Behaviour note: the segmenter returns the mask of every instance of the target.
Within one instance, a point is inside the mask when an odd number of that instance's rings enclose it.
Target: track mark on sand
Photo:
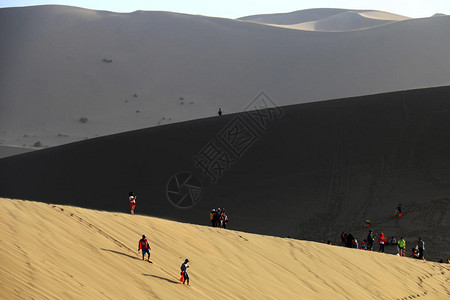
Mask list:
[[[112,236],[108,234],[100,228],[97,226],[85,220],[73,213],[64,211],[64,209],[59,207],[55,205],[52,205],[52,207],[58,210],[66,215],[66,216],[71,217],[76,219],[82,224],[88,228],[94,230],[108,239],[111,240],[117,245],[121,248],[125,249],[131,253],[135,254],[135,251],[132,250],[127,246],[123,243],[116,239]],[[158,269],[164,273],[169,276],[173,276],[173,272],[170,272],[166,270],[162,267],[157,264],[158,263],[153,262],[152,264],[157,266]],[[106,251],[115,252],[115,253],[127,256],[126,254],[117,252],[115,251],[104,249]],[[131,256],[129,257],[135,257],[133,256],[129,255]]]
[[[401,298],[397,298],[397,300],[404,300],[418,298],[425,296],[427,296],[430,292],[423,287],[423,286],[425,279],[428,279],[434,276],[445,276],[446,274],[447,268],[441,266],[437,273],[433,274],[426,274],[417,277],[418,281],[417,283],[422,293],[418,293],[406,296]],[[450,291],[448,287],[448,284],[443,284],[445,285],[441,285],[448,296],[450,296]],[[446,282],[450,281],[447,277]]]
[[[67,216],[70,217],[77,219],[80,223],[89,228],[94,230],[108,239],[112,241],[118,246],[127,250],[134,253],[134,251],[132,250],[127,246],[123,243],[116,239],[112,236],[104,231],[99,227],[89,222],[78,216],[73,213],[67,212],[62,208],[55,205],[52,205],[52,207],[58,210]]]
[[[248,241],[248,239],[243,237],[244,236],[238,235],[238,237],[246,241]]]
[[[412,148],[410,156],[411,165],[414,171],[420,174],[429,182],[442,189],[450,189],[450,186],[444,178],[439,178],[435,176],[430,168],[426,168],[426,166],[419,163],[423,160],[422,159],[420,151],[420,147],[426,147],[429,145],[425,143],[427,137],[430,133],[439,132],[441,129],[443,124],[447,121],[450,116],[450,102],[446,99],[443,98],[439,106],[435,108],[421,124],[412,140]]]

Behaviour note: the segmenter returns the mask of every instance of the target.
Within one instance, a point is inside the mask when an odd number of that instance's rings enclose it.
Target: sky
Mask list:
[[[450,15],[450,0],[231,0],[223,1],[201,0],[126,0],[119,1],[115,0],[58,0],[54,1],[38,0],[0,0],[0,8],[7,7],[29,6],[50,4],[67,5],[97,10],[103,10],[126,13],[138,10],[155,11],[167,11],[183,13],[216,17],[232,18],[232,19],[250,15],[272,13],[280,13],[313,8],[334,8],[357,9],[368,9],[379,10],[398,14],[414,18],[429,17],[436,13],[442,13]]]

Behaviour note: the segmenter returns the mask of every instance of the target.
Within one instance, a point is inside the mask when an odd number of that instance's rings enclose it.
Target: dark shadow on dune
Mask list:
[[[101,248],[101,250],[110,252],[121,255],[137,260],[141,260],[139,258],[129,255],[125,253],[120,252],[112,250]]]
[[[427,245],[427,260],[437,260],[450,255],[448,244],[450,243],[448,214],[449,207],[450,181],[450,104],[448,87],[413,90],[302,104],[283,107],[283,117],[258,123],[246,112],[154,127],[73,143],[0,159],[0,195],[7,198],[32,200],[57,205],[61,204],[108,211],[129,213],[126,194],[131,185],[138,194],[138,214],[197,224],[210,225],[208,213],[214,207],[225,207],[231,218],[232,228],[241,231],[313,241],[329,240],[333,243],[341,243],[340,232],[352,233],[360,242],[367,237],[368,232],[363,226],[365,220],[370,219],[374,230],[398,238],[403,235],[410,246],[421,236]],[[202,186],[201,200],[188,210],[176,208],[170,201],[169,192],[178,191],[184,195],[185,191],[176,185],[176,189],[169,188],[170,179],[182,171],[198,176]],[[244,139],[246,148],[231,148],[223,143],[227,134],[240,138],[235,131],[236,119],[247,129]],[[194,158],[211,160],[206,151],[214,151],[215,159],[203,166],[194,162]],[[215,161],[224,173],[214,171],[217,182],[213,183],[205,171],[216,168]],[[392,214],[399,203],[403,205],[404,217],[395,219]],[[228,153],[226,159],[234,162],[218,162],[221,153]],[[115,248],[129,255],[137,256],[131,251]],[[136,166],[131,176],[128,171],[130,165]],[[95,193],[102,190],[101,200]],[[199,192],[190,188],[189,193]]]
[[[178,284],[179,282],[173,280],[158,276],[150,274],[143,274],[141,275],[157,278],[163,280],[164,280],[171,283]]]

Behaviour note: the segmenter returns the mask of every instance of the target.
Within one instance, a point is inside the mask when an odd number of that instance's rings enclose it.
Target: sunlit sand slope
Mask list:
[[[231,299],[407,299],[419,297],[430,299],[444,299],[450,296],[449,287],[450,267],[446,265],[357,250],[348,249],[311,242],[292,240],[174,222],[161,219],[90,210],[80,208],[0,198],[0,295],[2,299],[170,299],[210,299],[219,292]],[[137,252],[137,242],[143,233],[148,235],[152,249],[152,264],[142,261]],[[191,288],[178,283],[179,267],[186,257],[190,260]]]
[[[381,11],[369,10],[330,9],[320,8],[322,9],[310,9],[288,13],[247,16],[239,19],[249,21],[275,26],[287,28],[314,31],[344,31],[361,30],[409,19],[408,17]]]

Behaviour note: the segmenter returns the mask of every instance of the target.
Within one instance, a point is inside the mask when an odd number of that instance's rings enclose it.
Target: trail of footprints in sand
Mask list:
[[[424,280],[433,277],[434,275],[441,276],[446,276],[446,274],[449,270],[443,267],[440,267],[438,271],[441,273],[431,274],[427,274],[422,276],[418,276],[418,285],[423,292],[419,294],[414,294],[406,296],[401,298],[397,298],[397,300],[405,300],[418,298],[423,297],[428,295],[429,293],[428,291],[424,289],[423,284]],[[448,288],[448,284],[444,286],[445,292],[446,292],[449,297],[450,295],[450,289]],[[448,275],[446,281],[448,282],[449,280]],[[432,267],[435,268],[435,266]]]
[[[432,132],[438,130],[436,123],[440,117],[446,119],[448,114],[450,117],[450,103],[445,99],[434,111],[429,114],[425,121],[423,121],[417,131],[415,132],[415,136],[412,140],[412,144],[410,152],[410,158],[411,162],[410,166],[414,169],[413,170],[423,175],[427,181],[434,184],[439,187],[446,189],[450,189],[450,184],[441,179],[436,178],[427,170],[422,167],[419,167],[418,161],[420,161],[420,157],[418,157],[418,146],[421,142],[424,136],[426,136],[428,132]]]
[[[59,207],[55,205],[52,205],[52,207],[58,210],[68,216],[72,217],[76,219],[82,224],[89,228],[93,229],[108,239],[113,241],[118,246],[127,250],[134,253],[134,251],[124,244],[107,233],[97,226],[85,220],[78,216],[73,213],[65,211],[64,208]]]
[[[59,211],[67,216],[77,219],[80,223],[89,228],[94,230],[98,233],[110,240],[112,240],[115,244],[121,248],[125,249],[131,253],[135,254],[135,252],[123,243],[118,240],[97,226],[87,221],[71,212],[66,211],[64,208],[59,207],[55,205],[52,205],[52,207]],[[158,267],[159,269],[167,275],[171,277],[173,277],[172,273],[159,266]]]

